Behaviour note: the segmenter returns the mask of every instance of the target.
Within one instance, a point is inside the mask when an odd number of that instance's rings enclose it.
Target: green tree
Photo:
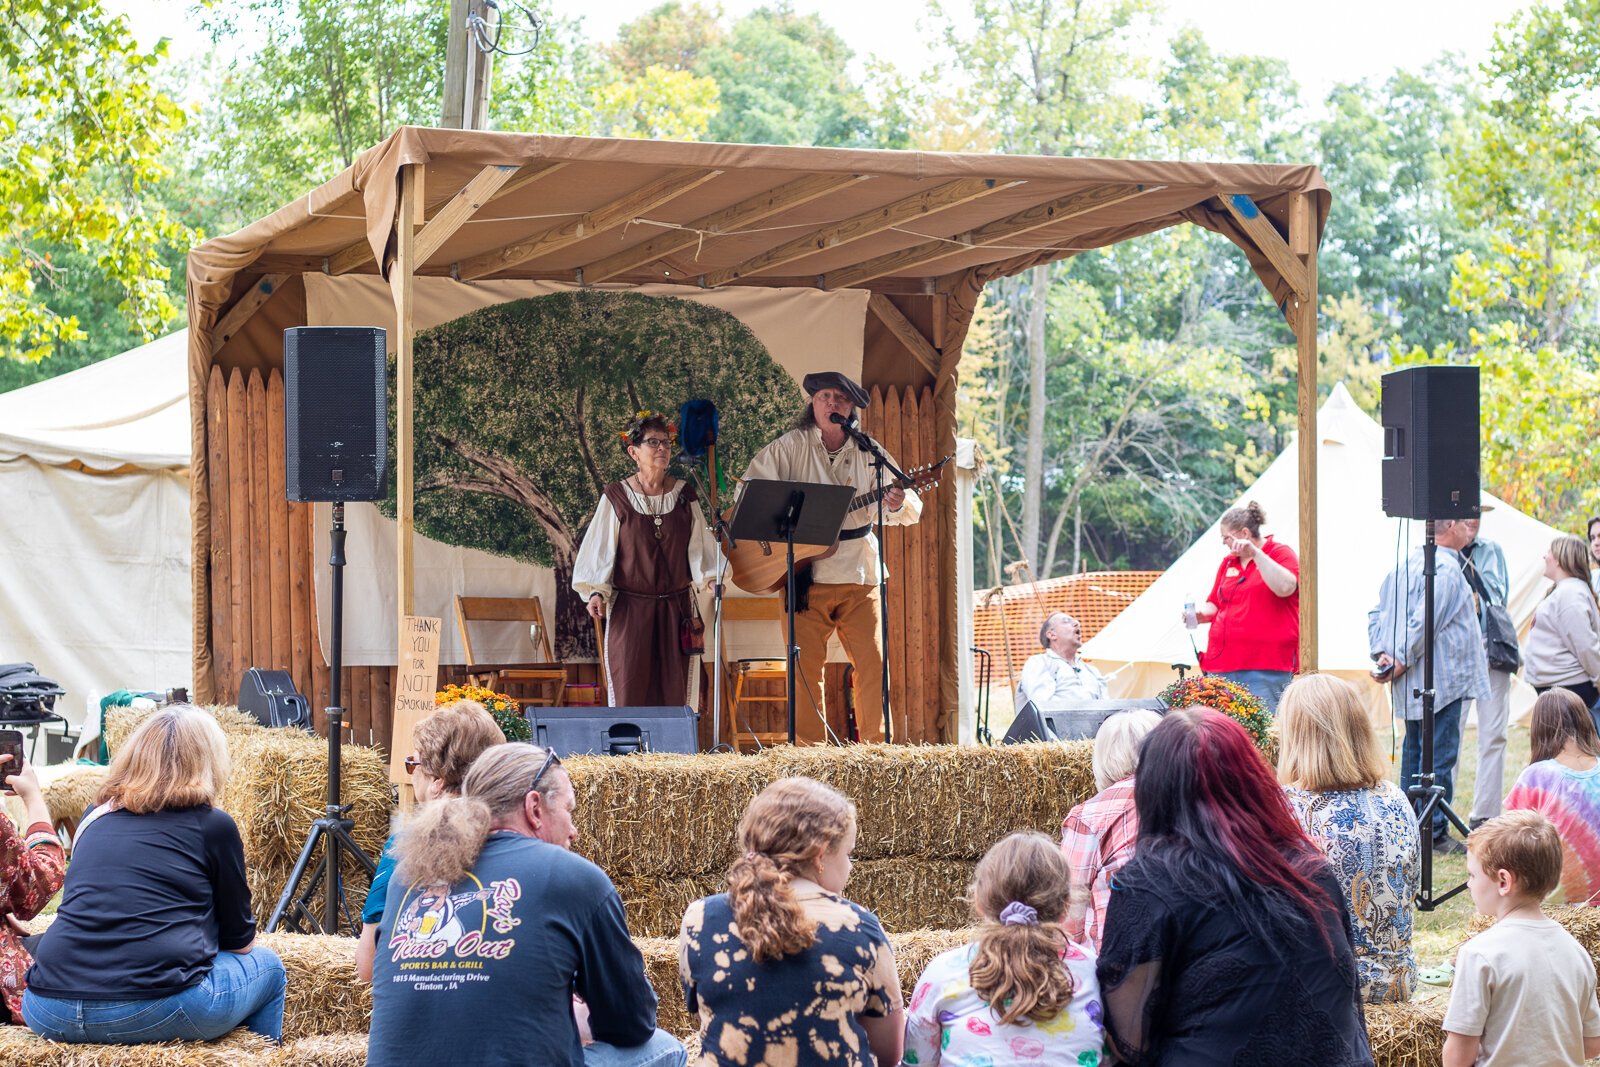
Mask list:
[[[600,131],[612,136],[697,140],[704,135],[720,110],[718,85],[713,79],[697,76],[686,70],[672,70],[652,65],[630,76],[596,88],[594,93],[596,121]]]
[[[670,70],[693,70],[706,50],[720,42],[724,37],[721,6],[708,7],[697,2],[684,3],[679,0],[667,0],[640,17],[621,26],[616,40],[608,50],[612,62],[626,72],[636,74],[652,66]]]
[[[153,85],[153,73],[165,54],[164,43],[145,53],[136,46],[124,18],[106,13],[98,0],[0,0],[0,98],[8,104],[0,116],[0,356],[34,362],[86,336],[62,296],[70,290],[111,289],[118,312],[140,337],[150,338],[177,313],[167,287],[169,249],[187,247],[194,234],[155,197],[154,188],[169,175],[163,152],[185,123],[181,108]]]

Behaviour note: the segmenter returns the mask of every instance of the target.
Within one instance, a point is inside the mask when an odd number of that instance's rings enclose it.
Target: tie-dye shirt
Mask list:
[[[1587,770],[1574,770],[1552,759],[1533,763],[1520,774],[1505,802],[1505,810],[1532,810],[1540,812],[1556,827],[1563,845],[1562,888],[1566,903],[1573,905],[1600,903],[1600,763]]]
[[[1019,1023],[1002,1024],[989,1004],[972,988],[969,971],[979,945],[973,943],[942,953],[929,964],[915,987],[908,1014],[903,1063],[923,1067],[1005,1067],[1009,1065],[1093,1067],[1102,1063],[1103,1035],[1102,1012],[1094,957],[1088,948],[1069,942],[1063,962],[1072,979],[1075,993],[1066,1007],[1053,1018],[1039,1024],[1026,1019]]]

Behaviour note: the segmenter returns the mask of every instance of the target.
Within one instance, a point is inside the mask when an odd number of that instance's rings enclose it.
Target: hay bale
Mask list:
[[[673,879],[627,876],[613,879],[623,903],[630,934],[637,938],[675,938],[680,930],[683,914],[693,901],[723,891],[727,885],[722,874],[707,874]]]
[[[307,1037],[286,1042],[271,1060],[271,1067],[364,1067],[367,1059],[367,1032],[357,1032]]]
[[[772,779],[798,774],[826,782],[850,797],[858,805],[859,833],[856,855],[863,859],[925,856],[948,860],[977,860],[998,840],[1013,831],[1032,829],[1058,836],[1061,821],[1073,805],[1095,793],[1090,765],[1092,742],[998,746],[956,746],[859,745],[842,748],[774,748],[756,758],[770,767]]]
[[[65,830],[74,837],[79,820],[96,798],[108,774],[108,768],[93,766],[75,767],[68,773],[50,782],[42,789],[53,827]]]
[[[260,943],[276,951],[284,963],[287,979],[284,1035],[285,1039],[355,1032],[365,1033],[370,1024],[372,1002],[370,986],[357,977],[355,961],[356,939],[351,937],[281,933],[261,934]]]
[[[571,776],[577,797],[578,840],[575,848],[616,877],[642,876],[678,878],[724,872],[734,857],[737,823],[750,800],[768,783],[767,768],[756,760],[727,755],[654,754],[624,757],[576,757],[563,763]]]
[[[153,709],[137,709],[130,707],[107,708],[106,717],[106,741],[109,752],[114,756],[122,744],[138,725],[151,714]],[[212,714],[230,740],[236,735],[265,732],[267,728],[262,726],[252,715],[239,711],[236,707],[219,705],[205,705],[202,709]]]
[[[1368,1036],[1376,1067],[1436,1067],[1441,1062],[1444,1037],[1442,1026],[1446,1006],[1441,1000],[1409,1003],[1369,1005],[1365,1008]]]
[[[143,1045],[121,1045],[67,1044],[48,1041],[21,1027],[0,1025],[0,1067],[235,1067],[276,1064],[283,1051],[258,1035],[237,1029],[215,1042],[171,1042]]]

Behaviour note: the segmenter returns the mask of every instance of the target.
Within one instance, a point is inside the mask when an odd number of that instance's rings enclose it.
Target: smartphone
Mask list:
[[[18,730],[0,730],[0,755],[9,754],[13,759],[0,763],[0,786],[5,785],[13,772],[20,769],[23,765],[24,735]]]

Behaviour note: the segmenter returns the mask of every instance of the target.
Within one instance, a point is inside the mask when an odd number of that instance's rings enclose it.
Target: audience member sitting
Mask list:
[[[1125,1062],[1143,1065],[1189,1065],[1203,1063],[1316,1064],[1320,1067],[1369,1067],[1374,1062],[1368,1044],[1348,922],[1339,885],[1327,863],[1295,823],[1283,793],[1242,726],[1219,711],[1193,707],[1169,712],[1144,741],[1135,788],[1140,830],[1136,853],[1114,880],[1098,968],[1109,1048]]]
[[[855,806],[837,791],[809,778],[784,778],[770,784],[749,805],[737,829],[740,855],[728,870],[728,892],[697,900],[685,912],[679,942],[680,973],[689,1010],[700,1014],[701,1051],[696,1062],[704,1067],[786,1063],[864,1067],[899,1063],[905,1034],[899,983],[892,951],[875,915],[842,897],[857,836]]]
[[[405,761],[417,803],[425,803],[443,796],[459,795],[462,782],[472,762],[484,751],[506,739],[492,717],[478,702],[463,700],[442,707],[416,725],[412,738],[414,754]],[[395,836],[391,836],[383,848],[362,912],[362,929],[356,955],[358,972],[363,981],[371,981],[376,938],[394,865]]]
[[[456,1063],[681,1067],[687,1057],[680,1042],[655,1027],[657,999],[646,978],[641,954],[630,939],[619,894],[601,868],[571,852],[576,801],[571,782],[553,751],[519,742],[496,745],[477,757],[462,782],[461,795],[432,800],[401,832],[395,848],[397,860],[377,938],[368,1065]],[[587,1006],[592,1042],[586,1042],[573,1008],[575,993]]]
[[[1596,970],[1592,957],[1563,926],[1542,913],[1541,903],[1559,881],[1563,851],[1555,828],[1536,811],[1509,811],[1486,822],[1467,837],[1468,888],[1477,911],[1494,920],[1493,925],[1461,946],[1445,1020],[1444,1067],[1470,1067],[1474,1065],[1537,1065],[1541,1067],[1577,1067],[1600,1054],[1600,1008],[1596,995]]]
[[[1074,806],[1063,821],[1061,845],[1076,891],[1066,926],[1069,934],[1098,951],[1102,939],[1112,876],[1132,857],[1138,834],[1138,821],[1134,798],[1134,778],[1141,741],[1160,721],[1160,714],[1149,709],[1120,710],[1103,721],[1096,734],[1091,762],[1098,794]]]
[[[1413,908],[1420,877],[1419,827],[1407,796],[1386,777],[1387,768],[1356,686],[1332,675],[1314,674],[1297,678],[1284,692],[1279,709],[1279,774],[1293,813],[1309,837],[1321,849],[1341,886],[1351,918],[1354,953],[1363,996],[1368,1003],[1409,1001],[1418,974],[1412,946]]]
[[[22,1002],[26,972],[33,961],[13,920],[33,919],[61,887],[67,861],[60,840],[52,828],[51,819],[34,768],[25,762],[9,769],[4,791],[20,798],[25,808],[25,830],[20,831],[9,818],[0,817],[0,869],[6,875],[0,902],[0,994],[9,1023],[23,1025]],[[14,757],[0,754],[0,766],[9,763]]]
[[[1018,679],[1016,701],[1019,709],[1030,701],[1041,709],[1064,703],[1106,699],[1108,690],[1105,680],[1095,668],[1081,659],[1078,653],[1083,641],[1081,626],[1076,619],[1064,613],[1057,612],[1049,616],[1041,626],[1039,640],[1045,651],[1029,657]]]
[[[1505,801],[1506,810],[1523,809],[1539,811],[1557,828],[1564,856],[1560,880],[1566,903],[1576,905],[1600,902],[1600,745],[1591,716],[1580,697],[1566,688],[1554,688],[1536,698],[1530,722],[1532,762],[1518,777]]]
[[[976,941],[934,957],[916,984],[907,1018],[904,1063],[933,1067],[944,1059],[953,1064],[1014,1063],[1097,1064],[1104,1041],[1099,994],[1092,953],[1070,941],[1063,927],[1073,886],[1063,858],[1049,837],[1030,832],[1012,834],[990,848],[978,865],[972,887],[973,906],[982,924]]]
[[[22,1001],[25,1020],[34,1033],[59,1042],[128,1044],[217,1039],[240,1025],[275,1042],[281,1039],[285,991],[284,965],[272,950],[257,945],[240,836],[232,817],[212,806],[225,786],[230,766],[223,732],[212,716],[190,705],[160,708],[136,728],[117,753],[95,805],[80,823],[59,912],[40,942]]]

